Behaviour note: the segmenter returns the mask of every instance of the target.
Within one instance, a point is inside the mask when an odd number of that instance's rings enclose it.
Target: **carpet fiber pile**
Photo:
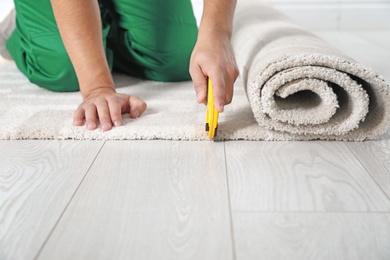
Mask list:
[[[341,53],[322,40],[296,25],[279,12],[268,5],[258,1],[239,1],[235,17],[234,30],[232,41],[241,75],[235,86],[235,93],[233,101],[220,116],[217,140],[310,140],[314,139],[355,141],[376,138],[388,129],[390,118],[390,87],[374,72]],[[148,103],[148,110],[139,119],[130,119],[128,115],[123,115],[124,125],[103,133],[100,129],[88,131],[83,127],[72,126],[72,114],[82,100],[80,93],[53,93],[31,84],[17,69],[14,63],[9,61],[0,61],[0,139],[109,139],[113,140],[136,139],[199,140],[207,140],[204,128],[206,107],[197,104],[192,82],[166,83],[154,82],[137,79],[124,75],[115,75],[118,92],[137,95]]]

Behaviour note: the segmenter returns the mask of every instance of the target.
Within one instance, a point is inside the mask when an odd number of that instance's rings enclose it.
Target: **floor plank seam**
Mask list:
[[[360,158],[355,155],[353,151],[345,141],[344,142],[348,149],[351,153],[357,160],[364,169],[366,172],[374,182],[387,199],[390,203],[390,198],[386,193],[381,186],[370,173],[369,168],[368,170],[364,163],[360,160]]]
[[[104,146],[105,146],[106,142],[105,140],[104,142],[101,146],[95,157],[92,161],[90,165],[86,171],[78,186],[77,187],[66,205],[65,206],[62,212],[52,228],[49,233],[47,237],[43,242],[41,247],[39,249],[35,257],[32,258],[35,260],[37,260],[42,252],[47,243],[52,235],[54,231],[58,225],[63,216],[67,210],[73,199],[77,193],[80,187],[84,181],[90,170],[94,164]]]
[[[232,249],[233,259],[236,260],[237,258],[236,254],[235,239],[234,233],[233,218],[231,202],[230,194],[230,190],[228,174],[227,160],[226,151],[226,143],[224,140],[223,148],[224,146],[224,151],[225,169],[225,173],[227,188],[228,203],[229,211],[230,225],[231,233],[232,245]]]

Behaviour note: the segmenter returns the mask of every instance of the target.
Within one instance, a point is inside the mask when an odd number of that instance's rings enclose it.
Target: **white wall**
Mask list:
[[[292,18],[298,23],[309,28],[334,29],[390,29],[390,0],[305,0],[268,0],[268,2]]]
[[[13,6],[13,0],[0,0],[0,21],[8,14],[10,10]]]

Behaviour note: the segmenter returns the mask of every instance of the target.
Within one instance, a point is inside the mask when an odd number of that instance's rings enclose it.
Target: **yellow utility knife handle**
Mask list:
[[[208,137],[213,138],[217,135],[217,131],[218,123],[219,112],[216,109],[214,103],[214,98],[212,82],[211,82],[210,78],[208,78],[207,83],[207,89],[208,87],[207,94],[207,101],[206,122],[206,132],[208,132]]]

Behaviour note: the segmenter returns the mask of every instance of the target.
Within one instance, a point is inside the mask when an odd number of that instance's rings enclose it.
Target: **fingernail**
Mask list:
[[[87,128],[88,130],[92,130],[96,128],[96,124],[95,123],[91,123],[91,122],[87,124]]]
[[[82,124],[82,120],[75,120],[73,121],[73,125],[74,125],[78,126]]]
[[[224,106],[220,104],[218,104],[217,107],[216,107],[219,112],[223,112],[224,110]]]
[[[119,121],[115,121],[114,123],[115,127],[117,127],[121,125],[121,122]]]
[[[140,115],[139,111],[137,109],[134,113],[134,114],[137,119]]]
[[[104,123],[102,126],[102,130],[109,130],[111,127],[111,125],[107,123]]]

